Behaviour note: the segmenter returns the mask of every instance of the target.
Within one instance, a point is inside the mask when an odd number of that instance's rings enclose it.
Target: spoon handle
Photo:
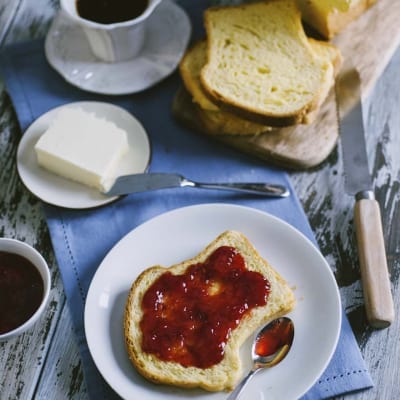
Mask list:
[[[254,368],[250,370],[250,371],[242,380],[230,394],[227,400],[236,400],[239,396],[245,386],[249,380],[253,375],[253,374],[259,370],[259,368]]]

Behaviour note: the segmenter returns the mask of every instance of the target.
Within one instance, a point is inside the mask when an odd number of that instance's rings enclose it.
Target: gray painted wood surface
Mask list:
[[[51,299],[43,318],[32,330],[17,338],[0,344],[0,399],[88,399],[73,330],[60,276],[54,257],[40,202],[25,189],[19,180],[15,163],[16,148],[21,134],[8,96],[0,85],[0,236],[22,239],[42,252],[50,265],[52,277]],[[345,400],[400,399],[400,367],[399,317],[389,329],[377,331],[372,330],[366,325],[353,225],[353,199],[344,193],[342,158],[339,144],[327,160],[319,167],[307,172],[291,173],[292,181],[308,217],[322,251],[335,273],[340,289],[342,301],[369,369],[376,385],[373,389],[344,397]],[[400,152],[400,50],[399,48],[364,105],[368,152],[377,198],[381,206],[387,254],[397,313],[400,300],[399,280],[400,264],[400,217],[399,200]],[[0,0],[0,45],[4,46],[16,42],[45,36],[49,21],[58,7],[58,0]]]

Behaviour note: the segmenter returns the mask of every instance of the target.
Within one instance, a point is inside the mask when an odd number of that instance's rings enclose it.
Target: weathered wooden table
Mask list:
[[[86,399],[87,395],[73,330],[60,276],[54,257],[40,202],[24,188],[18,177],[15,161],[16,150],[21,134],[7,93],[0,88],[0,236],[21,239],[34,246],[43,253],[51,268],[52,280],[51,298],[45,314],[40,322],[29,332],[15,339],[0,344],[0,399]],[[291,173],[292,181],[312,226],[321,249],[335,273],[340,289],[342,301],[375,384],[375,388],[344,397],[348,399],[379,399],[388,400],[400,398],[400,345],[398,334],[400,322],[398,317],[389,329],[377,331],[371,330],[366,324],[353,228],[353,199],[344,193],[342,158],[339,145],[323,164],[311,171]],[[400,210],[399,206],[400,144],[400,49],[398,49],[376,86],[365,105],[368,154],[378,200],[381,206],[388,261],[397,311],[400,301],[399,275],[400,271]],[[58,0],[0,0],[0,45],[4,46],[20,41],[42,37],[46,34],[50,21],[58,7]]]

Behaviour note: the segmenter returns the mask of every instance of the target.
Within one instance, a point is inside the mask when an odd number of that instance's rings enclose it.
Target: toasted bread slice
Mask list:
[[[277,126],[285,126],[303,122],[307,113],[316,109],[325,93],[324,89],[333,82],[333,68],[332,63],[315,55],[302,26],[300,13],[294,0],[271,0],[228,7],[213,7],[206,10],[204,17],[208,44],[208,61],[201,71],[201,83],[207,94],[221,107],[233,111],[246,118],[266,125]]]
[[[275,318],[283,315],[291,311],[295,303],[293,292],[285,281],[261,256],[245,236],[237,231],[226,231],[220,235],[195,257],[167,268],[156,266],[150,268],[141,273],[132,286],[127,300],[125,313],[124,330],[127,351],[132,362],[141,375],[154,382],[186,387],[199,387],[211,391],[216,391],[232,389],[241,375],[241,361],[239,355],[240,347],[247,337],[253,333],[259,326]],[[162,275],[168,272],[175,276],[183,275],[194,264],[203,263],[218,249],[224,246],[233,247],[244,258],[246,271],[256,271],[257,275],[269,282],[269,294],[265,305],[256,306],[246,313],[235,328],[229,332],[223,352],[222,359],[217,363],[205,368],[201,368],[194,366],[184,366],[178,362],[161,360],[158,356],[142,350],[142,343],[145,339],[142,333],[141,322],[144,317],[142,303],[150,287],[157,282]],[[170,302],[162,300],[162,306],[167,310],[177,302],[170,299]],[[207,290],[213,290],[218,282],[212,282]],[[159,298],[164,299],[168,297],[168,291],[164,291]],[[207,300],[214,302],[213,298]]]

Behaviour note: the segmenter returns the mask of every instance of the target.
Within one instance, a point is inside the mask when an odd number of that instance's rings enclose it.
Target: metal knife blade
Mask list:
[[[345,189],[348,194],[355,195],[354,219],[357,242],[361,276],[367,318],[370,325],[376,328],[384,328],[391,324],[394,318],[394,307],[388,270],[379,204],[375,199],[368,165],[362,111],[361,84],[360,76],[354,66],[343,70],[336,79],[336,96],[338,108],[338,112],[345,178]]]
[[[372,184],[369,169],[363,125],[363,120],[361,96],[361,82],[359,73],[354,67],[338,75],[336,85],[337,100],[340,124],[339,125],[342,147],[345,176],[345,189],[348,194],[355,195],[360,192],[372,190]]]
[[[152,173],[140,173],[138,174],[125,175],[117,178],[113,185],[106,194],[112,196],[128,194],[154,190],[178,187],[181,185],[182,176],[176,174]]]
[[[287,197],[290,193],[288,189],[283,185],[266,183],[229,182],[225,183],[201,183],[190,180],[178,174],[166,173],[141,173],[137,174],[127,175],[118,177],[112,187],[105,194],[110,196],[114,196],[160,189],[183,187],[192,187],[208,189],[218,189],[242,192],[271,197]]]

